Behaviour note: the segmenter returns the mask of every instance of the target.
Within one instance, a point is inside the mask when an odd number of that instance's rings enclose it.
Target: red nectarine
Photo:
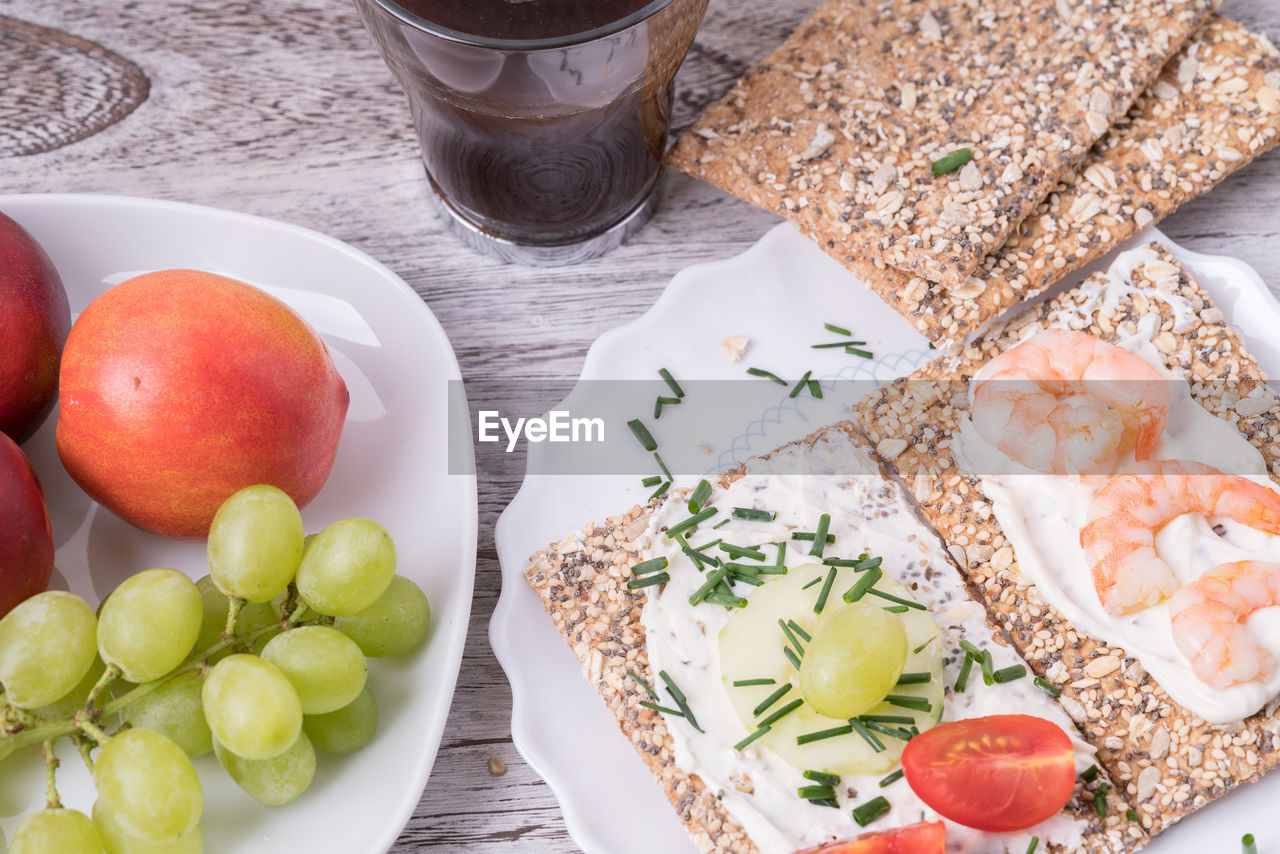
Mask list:
[[[0,433],[0,618],[24,600],[45,590],[51,578],[55,552],[48,515],[41,487],[34,471],[22,450],[6,435]]]

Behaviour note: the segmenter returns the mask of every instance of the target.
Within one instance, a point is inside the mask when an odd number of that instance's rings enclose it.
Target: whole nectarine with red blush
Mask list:
[[[94,300],[76,320],[63,351],[56,446],[66,470],[88,495],[127,521],[147,531],[182,538],[205,538],[218,507],[232,494],[251,484],[273,484],[302,506],[315,497],[331,471],[349,403],[349,393],[321,337],[285,303],[252,286],[224,276],[192,270],[166,270],[142,275],[117,285]]]
[[[46,505],[38,479],[25,454],[9,436],[0,433],[0,618],[21,602],[45,590],[49,583],[54,566],[55,551]]]

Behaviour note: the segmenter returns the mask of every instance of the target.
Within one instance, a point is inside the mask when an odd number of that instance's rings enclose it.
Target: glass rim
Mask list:
[[[530,51],[568,47],[579,45],[622,32],[652,17],[678,0],[653,0],[635,11],[617,20],[593,29],[567,35],[532,39],[510,39],[485,37],[459,31],[436,24],[400,6],[393,0],[371,0],[372,4],[401,21],[423,31],[455,43],[489,49],[511,51]]]

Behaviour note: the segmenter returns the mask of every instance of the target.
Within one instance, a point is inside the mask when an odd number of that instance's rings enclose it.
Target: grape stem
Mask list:
[[[228,614],[225,629],[221,639],[228,640],[235,640],[235,627],[238,615],[247,601],[239,597],[231,596],[229,600]]]
[[[121,675],[121,670],[117,665],[112,664],[105,669],[102,675],[92,688],[88,696],[85,706],[91,713],[96,709],[97,701],[101,694],[106,690],[110,683]]]
[[[85,737],[83,733],[76,733],[71,736],[78,749],[79,753],[88,771],[92,774],[94,766],[94,761],[92,757],[91,752],[96,745],[91,739]]]
[[[46,809],[60,809],[62,805],[56,786],[56,769],[60,766],[60,761],[53,752],[54,739],[48,739],[43,742],[42,747],[45,763],[46,789]]]
[[[53,740],[83,732],[100,742],[110,737],[90,720],[112,715],[148,695],[173,679],[193,670],[207,668],[209,659],[221,651],[238,643],[250,643],[258,637],[279,629],[287,630],[312,622],[319,623],[322,618],[304,619],[306,605],[299,605],[288,617],[261,627],[240,638],[222,639],[199,653],[194,655],[185,663],[161,678],[141,684],[97,709],[84,708],[71,719],[45,722],[7,704],[0,693],[0,711],[6,721],[14,721],[12,726],[6,724],[4,735],[0,735],[0,757],[27,745]]]

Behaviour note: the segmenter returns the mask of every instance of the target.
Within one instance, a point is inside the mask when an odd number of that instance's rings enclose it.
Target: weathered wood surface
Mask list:
[[[390,266],[424,297],[450,334],[465,377],[576,377],[588,345],[602,332],[645,312],[674,273],[692,263],[734,255],[758,239],[778,219],[682,176],[671,176],[661,212],[632,242],[604,259],[571,269],[547,270],[506,267],[478,257],[449,236],[431,213],[405,102],[346,0],[281,0],[264,4],[228,0],[99,0],[89,3],[0,0],[0,13],[88,40],[135,63],[150,80],[150,96],[126,117],[83,139],[48,152],[0,159],[0,192],[99,192],[177,199],[269,216],[316,228],[357,246]],[[479,564],[468,644],[450,721],[427,792],[393,851],[472,852],[574,852],[553,796],[515,751],[509,735],[510,693],[487,642],[487,623],[501,585],[491,529],[518,484],[507,479],[481,481]],[[1237,256],[1253,265],[1280,295],[1280,154],[1273,152],[1167,222],[1164,230],[1191,249]],[[817,0],[715,0],[678,84],[677,124],[686,123],[750,63],[765,56],[815,4]],[[1223,11],[1280,40],[1280,9],[1273,0],[1224,0]],[[15,85],[0,76],[0,141],[7,138]],[[506,776],[491,777],[486,765],[494,754],[508,765]],[[9,61],[10,41],[0,39],[0,69]]]

